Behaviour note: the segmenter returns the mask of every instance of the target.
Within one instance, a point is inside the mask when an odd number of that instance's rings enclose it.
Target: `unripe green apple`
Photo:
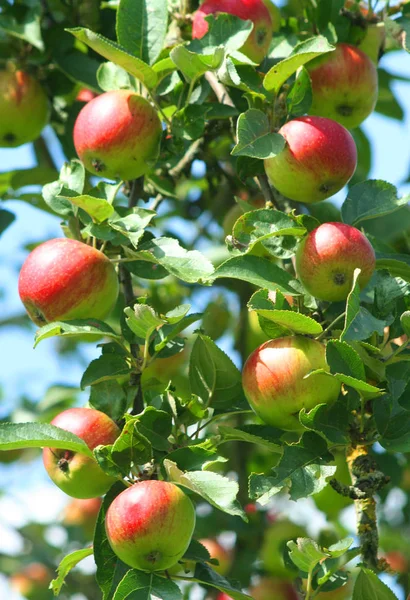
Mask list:
[[[244,391],[250,405],[257,415],[267,424],[286,430],[300,431],[304,429],[298,419],[298,412],[303,408],[309,411],[317,405],[323,403],[330,404],[336,400],[341,386],[336,380],[320,373],[305,378],[311,372],[318,369],[329,370],[325,357],[325,347],[318,341],[298,335],[275,339],[264,343],[251,354],[244,365],[242,377]]]
[[[48,600],[52,598],[52,593],[48,588],[49,584],[53,577],[52,573],[43,563],[31,563],[11,576],[10,580],[10,584],[13,590],[14,590],[29,600]]]
[[[342,43],[336,45],[336,50],[310,61],[306,66],[312,82],[313,99],[310,114],[317,115],[333,119],[348,128],[358,127],[371,113],[374,109],[378,98],[378,81],[377,70],[371,59],[360,49],[351,45]]]
[[[95,459],[80,453],[69,450],[50,448],[43,448],[43,462],[49,476],[60,489],[70,496],[81,499],[94,498],[105,494],[116,479],[103,472]],[[59,414],[50,423],[74,434],[83,440],[92,451],[98,446],[113,444],[119,435],[120,430],[114,421],[104,413],[94,409],[86,408],[71,408]]]
[[[298,600],[298,596],[296,591],[292,584],[288,581],[269,577],[264,577],[255,585],[250,588],[250,594],[254,600]]]
[[[81,527],[85,534],[91,537],[94,531],[96,523],[102,502],[101,498],[91,498],[87,499],[73,499],[65,508],[63,518],[63,524],[67,526]]]
[[[102,320],[109,314],[117,300],[119,289],[118,280],[114,266],[102,252],[76,240],[61,238],[57,238],[41,244],[32,251],[24,263],[19,276],[19,295],[32,321],[40,327],[51,321],[93,318]]]
[[[328,118],[304,116],[287,122],[278,132],[286,139],[285,148],[274,157],[265,160],[265,170],[271,182],[280,193],[293,200],[306,203],[315,203],[330,197],[344,187],[354,174],[357,163],[357,149],[352,136],[343,126]]]
[[[358,281],[361,288],[365,287],[372,276],[375,266],[375,253],[368,239],[357,229],[344,223],[335,223],[325,223],[309,233],[299,244],[296,254],[296,270],[299,278],[308,292],[317,298],[331,302],[341,301],[346,299],[351,290],[353,280],[354,270],[360,267],[361,271]]]
[[[208,15],[222,13],[227,13],[239,17],[240,19],[253,21],[254,26],[244,46],[239,50],[253,61],[259,64],[265,57],[268,51],[272,37],[272,23],[270,14],[262,0],[204,0],[194,15],[192,37],[200,39],[208,32],[209,24],[205,19]]]
[[[46,93],[36,79],[23,71],[17,71],[1,70],[0,75],[0,147],[16,147],[35,140],[39,137],[49,118],[49,103]]]
[[[269,12],[271,18],[272,26],[272,30],[274,34],[280,30],[281,20],[281,14],[279,9],[274,3],[272,0],[263,0],[263,1]]]
[[[283,555],[289,541],[297,538],[306,536],[306,532],[304,528],[286,519],[274,521],[266,531],[260,553],[260,557],[263,563],[264,569],[270,574],[278,578],[287,580],[294,579],[297,569],[291,570],[284,562]]]
[[[173,566],[181,559],[188,547],[191,540],[195,525],[195,509],[190,499],[181,489],[172,483],[156,480],[139,482],[119,494],[108,508],[105,524],[108,540],[115,554],[125,563],[136,569],[149,572],[165,570]]]
[[[79,114],[75,123],[73,132],[74,144],[78,155],[89,172],[110,179],[131,180],[140,177],[149,171],[155,163],[159,153],[160,141],[162,133],[162,125],[155,110],[146,99],[128,90],[117,90],[104,93],[87,102]]]

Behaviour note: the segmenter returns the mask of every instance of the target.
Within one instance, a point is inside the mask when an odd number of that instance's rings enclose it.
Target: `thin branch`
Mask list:
[[[204,140],[203,138],[199,138],[199,139],[193,142],[185,154],[175,167],[174,167],[169,171],[169,175],[174,178],[180,175],[180,174],[185,168],[187,166],[193,161],[200,147]]]
[[[214,73],[208,70],[205,74],[205,78],[208,82],[213,90],[218,100],[222,104],[224,104],[235,108],[235,105],[224,85],[221,83],[219,81]]]
[[[273,206],[277,211],[279,208],[276,201],[271,187],[268,181],[268,179],[265,173],[264,173],[257,176],[257,179],[264,197],[267,204]]]

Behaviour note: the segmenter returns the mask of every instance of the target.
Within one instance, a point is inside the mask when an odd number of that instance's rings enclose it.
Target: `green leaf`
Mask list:
[[[123,312],[127,315],[126,321],[127,325],[136,336],[142,339],[148,339],[155,330],[158,327],[166,323],[166,321],[157,316],[154,310],[149,305],[143,304],[135,304],[133,309],[130,307],[125,308]]]
[[[325,437],[331,444],[344,445],[348,442],[348,435],[349,419],[348,406],[343,396],[331,406],[324,404],[320,404],[307,413],[304,408],[300,411],[299,418],[302,424],[308,429],[310,429]]]
[[[140,246],[139,251],[132,254],[132,257],[161,265],[171,274],[189,283],[193,283],[200,282],[209,278],[212,274],[214,270],[212,263],[202,254],[198,251],[188,251],[181,247],[177,239],[164,237],[155,239]]]
[[[295,81],[289,93],[287,94],[286,99],[288,114],[294,117],[299,117],[309,112],[312,102],[312,87],[309,75],[305,68],[301,67],[300,71],[297,76]]]
[[[319,492],[327,485],[327,480],[336,472],[336,466],[328,465],[333,459],[332,455],[328,453],[326,441],[315,433],[306,431],[298,444],[285,445],[283,455],[279,464],[275,467],[273,476],[252,474],[249,480],[249,489],[250,497],[256,499],[262,505],[267,504],[272,496],[276,494],[288,487],[291,500],[297,500]]]
[[[280,439],[283,434],[283,431],[273,427],[262,425],[244,425],[246,426],[235,428],[224,426],[219,426],[218,431],[222,438],[220,443],[232,441],[238,441],[260,445],[268,449],[272,452],[279,453],[283,452],[280,443]]]
[[[117,231],[128,238],[134,247],[137,247],[139,242],[143,235],[145,230],[156,215],[155,211],[145,209],[138,207],[134,207],[132,213],[122,218],[117,218],[110,220],[109,224],[111,228]]]
[[[15,215],[9,211],[1,209],[0,212],[0,235],[12,224],[15,219]]]
[[[138,58],[127,52],[124,48],[99,34],[95,33],[89,29],[77,27],[66,30],[79,40],[87,45],[108,60],[120,66],[143,83],[147,88],[152,89],[158,83],[158,77],[153,69]]]
[[[221,47],[229,54],[238,50],[244,45],[254,27],[252,20],[244,20],[232,14],[222,12],[218,14],[207,15],[205,18],[209,25],[208,32],[200,40],[196,40],[192,43],[192,47],[202,47],[204,53],[212,49]]]
[[[330,557],[329,553],[323,551],[315,541],[308,538],[298,538],[296,542],[292,540],[286,543],[289,549],[289,556],[292,561],[298,568],[300,570],[306,573],[313,571],[316,566],[322,561]]]
[[[171,417],[167,412],[157,409],[152,406],[148,406],[138,417],[138,431],[144,435],[149,441],[154,449],[168,452],[170,448],[170,443],[168,440],[172,430],[172,421]]]
[[[115,379],[122,375],[126,375],[130,373],[130,368],[127,362],[122,357],[117,354],[104,354],[91,362],[84,373],[81,380],[81,389],[109,379]]]
[[[405,196],[401,198],[397,198],[397,190],[395,186],[382,180],[369,180],[355,185],[349,189],[348,195],[342,207],[342,217],[344,222],[355,226],[364,221],[380,217],[394,212],[409,203],[409,196]]]
[[[150,442],[144,434],[139,429],[139,418],[127,416],[126,423],[120,435],[111,447],[111,455],[114,462],[122,468],[125,472],[129,472],[131,462],[135,465],[143,465],[152,459],[152,448]]]
[[[239,245],[243,246],[245,251],[248,252],[258,243],[273,237],[286,236],[303,236],[306,232],[306,228],[300,225],[293,219],[289,216],[279,211],[268,209],[259,209],[247,212],[239,217],[234,226],[232,234],[235,242],[239,242]]]
[[[39,447],[49,447],[59,449],[71,450],[75,452],[79,452],[92,458],[93,454],[85,442],[72,433],[50,424],[30,423],[2,423],[0,426],[0,451],[4,451],[22,448]]]
[[[152,65],[156,60],[160,54],[164,45],[167,30],[168,20],[168,13],[167,0],[120,0],[117,13],[116,28],[118,42],[131,54],[137,57],[146,63]]]
[[[270,310],[258,309],[256,311],[258,315],[271,322],[275,323],[285,330],[292,332],[309,335],[319,335],[323,330],[322,326],[315,320],[303,314],[287,310]]]
[[[152,573],[145,573],[134,569],[130,569],[119,583],[112,597],[112,600],[123,600],[133,598],[136,600],[182,600],[182,593],[177,584],[171,580]]]
[[[98,83],[102,90],[106,91],[114,91],[120,89],[127,89],[134,90],[134,86],[129,75],[126,70],[111,62],[106,62],[99,66],[97,73],[97,77]]]
[[[81,195],[83,191],[85,182],[85,169],[82,163],[78,160],[73,160],[69,163],[65,163],[60,171],[59,178],[57,181],[44,185],[42,192],[45,202],[53,211],[62,216],[68,216],[73,214],[73,205],[71,201],[59,196],[64,187],[65,188],[72,191],[73,194]]]
[[[240,585],[236,583],[232,583],[217,573],[209,566],[202,563],[197,563],[193,579],[196,582],[202,585],[213,587],[225,593],[233,600],[252,600],[252,597],[240,591]]]
[[[0,30],[10,35],[23,40],[34,46],[40,51],[44,51],[44,44],[41,33],[41,17],[42,13],[40,5],[33,5],[31,8],[25,7],[24,15],[19,14],[20,19],[9,6],[7,11],[2,8],[3,11],[0,15]]]
[[[278,93],[283,84],[296,72],[298,68],[312,60],[314,58],[334,50],[335,48],[329,44],[326,38],[322,36],[316,36],[298,44],[289,56],[272,67],[265,76],[264,83],[264,87],[268,90]]]
[[[387,323],[375,318],[367,309],[360,306],[360,287],[357,281],[360,274],[360,269],[355,269],[354,274],[354,279],[352,289],[348,297],[344,329],[341,334],[340,341],[356,341],[365,340],[371,336],[375,331],[382,337]]]
[[[210,281],[223,278],[231,278],[246,281],[258,287],[267,289],[273,291],[279,289],[282,293],[296,295],[302,293],[302,289],[298,281],[293,279],[291,275],[270,261],[253,255],[248,255],[244,256],[237,256],[229,259],[220,265],[215,271]]]
[[[237,124],[237,137],[238,141],[231,153],[234,156],[248,156],[252,158],[262,159],[273,158],[283,150],[285,146],[285,139],[280,135],[271,131],[269,120],[265,113],[256,109],[251,109],[240,115]]]
[[[376,252],[376,269],[381,270],[386,269],[392,277],[399,277],[403,279],[408,282],[410,282],[410,257],[407,255],[395,254],[391,254]]]
[[[242,395],[241,373],[226,354],[215,344],[211,338],[203,335],[198,335],[191,352],[189,368],[189,378],[192,392],[201,398],[206,406],[211,406],[214,408],[221,408],[230,407],[237,398]]]
[[[207,471],[191,471],[185,473],[179,469],[175,463],[169,460],[165,459],[164,464],[169,480],[189,489],[199,495],[215,507],[228,514],[236,516],[240,516],[243,520],[247,520],[246,516],[236,499],[239,489],[238,483],[234,481],[215,473]]]
[[[92,336],[98,339],[102,336],[108,337],[114,339],[120,339],[121,336],[116,333],[110,326],[103,322],[95,319],[81,319],[83,320],[59,321],[50,323],[42,327],[36,331],[35,338],[34,348],[42,341],[48,338],[57,336],[62,337]]]
[[[63,188],[58,195],[58,198],[68,199],[73,204],[81,208],[90,215],[94,222],[101,223],[110,217],[114,212],[113,206],[106,199],[86,194],[79,195],[71,190],[63,187]]]
[[[401,324],[403,328],[403,330],[406,334],[408,337],[410,334],[410,311],[406,311],[401,315],[400,320]]]
[[[194,81],[207,71],[218,69],[223,60],[225,53],[224,48],[217,48],[213,54],[200,54],[190,51],[186,46],[181,44],[172,49],[170,53],[170,57],[177,68],[181,71],[188,82]]]
[[[89,548],[81,549],[70,553],[62,559],[58,567],[57,566],[58,577],[54,579],[50,582],[50,587],[52,590],[54,595],[56,596],[60,594],[62,586],[64,585],[65,579],[69,572],[75,567],[83,560],[89,556],[93,555],[93,548],[91,547]]]
[[[346,343],[336,340],[331,340],[327,343],[326,350],[326,361],[330,368],[332,374],[340,373],[356,379],[365,381],[366,379],[364,365],[360,357],[354,349]]]
[[[121,420],[127,408],[127,397],[124,390],[116,380],[112,379],[111,380],[103,381],[92,386],[90,392],[89,403],[93,409],[94,408],[109,415],[114,421]]]
[[[397,600],[397,597],[386,584],[381,581],[374,572],[369,569],[362,568],[356,580],[356,581],[353,593],[353,600],[376,600]]]

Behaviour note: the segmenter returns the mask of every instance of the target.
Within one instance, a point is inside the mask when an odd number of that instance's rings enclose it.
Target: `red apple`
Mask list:
[[[281,22],[281,14],[279,9],[274,3],[272,0],[263,0],[263,1],[269,12],[271,18],[272,26],[272,30],[274,33],[280,30]]]
[[[155,163],[159,153],[159,148],[162,131],[162,125],[155,110],[147,100],[131,91],[123,90],[117,90],[104,93],[89,101],[81,110],[75,123],[73,133],[75,147],[78,155],[88,170],[92,173],[110,179],[132,180],[141,176],[148,172]]]
[[[354,270],[359,267],[361,271],[359,279],[360,288],[364,288],[372,276],[375,266],[375,253],[369,241],[357,228],[341,223],[324,223],[307,235],[299,245],[296,254],[296,270],[299,278],[308,292],[317,298],[331,302],[340,301],[346,299],[352,287]]]
[[[392,550],[387,552],[384,557],[390,568],[394,571],[401,574],[407,573],[409,570],[409,561],[405,555],[401,551],[397,550]]]
[[[35,140],[39,137],[49,118],[49,103],[46,93],[36,79],[24,71],[14,71],[2,70],[0,74],[0,147],[16,147]]]
[[[280,193],[293,200],[308,203],[318,202],[331,196],[344,187],[354,174],[357,163],[357,149],[352,136],[344,127],[332,120],[320,117],[311,117],[307,116],[291,120],[282,127],[279,132],[286,139],[286,145],[282,152],[272,158],[265,160],[265,170],[271,182]]]
[[[41,327],[51,321],[93,318],[102,320],[109,314],[117,300],[119,288],[118,280],[114,266],[106,256],[98,250],[81,242],[70,239],[58,238],[41,244],[32,251],[24,263],[19,276],[19,291],[20,297],[32,321]]]
[[[88,499],[74,499],[65,507],[63,519],[63,523],[67,526],[73,526],[82,528],[86,535],[92,535],[94,531],[95,526],[101,506],[102,501],[101,498],[90,498]]]
[[[212,568],[218,573],[223,576],[227,574],[230,569],[232,564],[233,558],[232,552],[225,549],[217,540],[209,538],[201,539],[199,541],[208,551],[211,557],[211,558],[219,560],[219,565],[212,565]]]
[[[62,449],[44,448],[43,453],[43,462],[49,476],[60,489],[70,496],[81,499],[98,497],[106,493],[116,479],[103,472],[95,459],[80,453]],[[59,414],[50,423],[74,434],[83,440],[92,451],[98,446],[113,444],[119,435],[121,431],[112,419],[100,411],[88,408],[71,408]]]
[[[114,500],[107,511],[105,524],[108,540],[115,554],[125,563],[136,569],[149,572],[165,570],[176,564],[183,556],[191,540],[195,525],[195,509],[190,499],[181,489],[172,483],[156,480],[139,482],[119,494]]]
[[[317,374],[305,378],[311,371],[319,369],[329,370],[325,358],[325,347],[319,342],[303,336],[292,336],[272,340],[264,343],[251,354],[244,365],[242,377],[244,391],[250,405],[255,412],[265,423],[282,429],[299,431],[303,429],[298,418],[299,411],[303,408],[310,410],[320,403],[331,403],[337,399],[341,385],[335,380],[324,374]]]
[[[78,93],[76,97],[76,101],[82,102],[86,103],[97,97],[97,93],[89,89],[85,88],[81,88]]]
[[[222,592],[220,592],[217,596],[217,600],[233,600],[232,597],[231,597],[226,594]]]
[[[299,597],[295,589],[291,583],[287,581],[273,578],[264,577],[255,585],[251,587],[250,594],[254,600],[298,600]]]
[[[245,44],[240,51],[256,63],[261,63],[268,51],[272,37],[272,21],[268,10],[262,0],[204,0],[194,15],[192,34],[193,38],[202,38],[207,32],[209,28],[209,23],[204,19],[210,14],[216,15],[220,13],[227,13],[238,17],[243,20],[249,20],[253,22],[254,26]]]
[[[10,584],[13,590],[14,590],[29,600],[43,600],[52,598],[52,593],[48,589],[49,584],[53,577],[52,573],[43,563],[31,563],[11,576],[10,580]]]
[[[336,50],[315,59],[306,65],[312,82],[313,100],[310,113],[333,119],[348,128],[358,127],[370,114],[374,110],[378,96],[378,81],[377,70],[371,59],[361,50],[354,46],[342,43],[336,45]]]

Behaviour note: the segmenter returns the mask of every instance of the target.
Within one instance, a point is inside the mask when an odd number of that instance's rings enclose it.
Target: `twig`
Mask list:
[[[224,104],[235,108],[235,105],[224,85],[220,83],[214,73],[208,70],[205,74],[205,78],[208,82],[213,90],[218,100],[222,104]]]
[[[257,175],[257,180],[259,184],[264,197],[267,204],[273,206],[277,211],[279,208],[276,201],[272,190],[267,177],[265,173]]]
[[[175,167],[174,167],[169,171],[169,175],[174,178],[180,175],[180,174],[185,168],[187,166],[194,160],[195,156],[204,140],[201,138],[193,142],[185,154]]]
[[[315,338],[317,340],[319,340],[326,335],[326,333],[332,329],[341,319],[345,317],[346,313],[344,312],[337,317],[322,331],[320,335]]]

